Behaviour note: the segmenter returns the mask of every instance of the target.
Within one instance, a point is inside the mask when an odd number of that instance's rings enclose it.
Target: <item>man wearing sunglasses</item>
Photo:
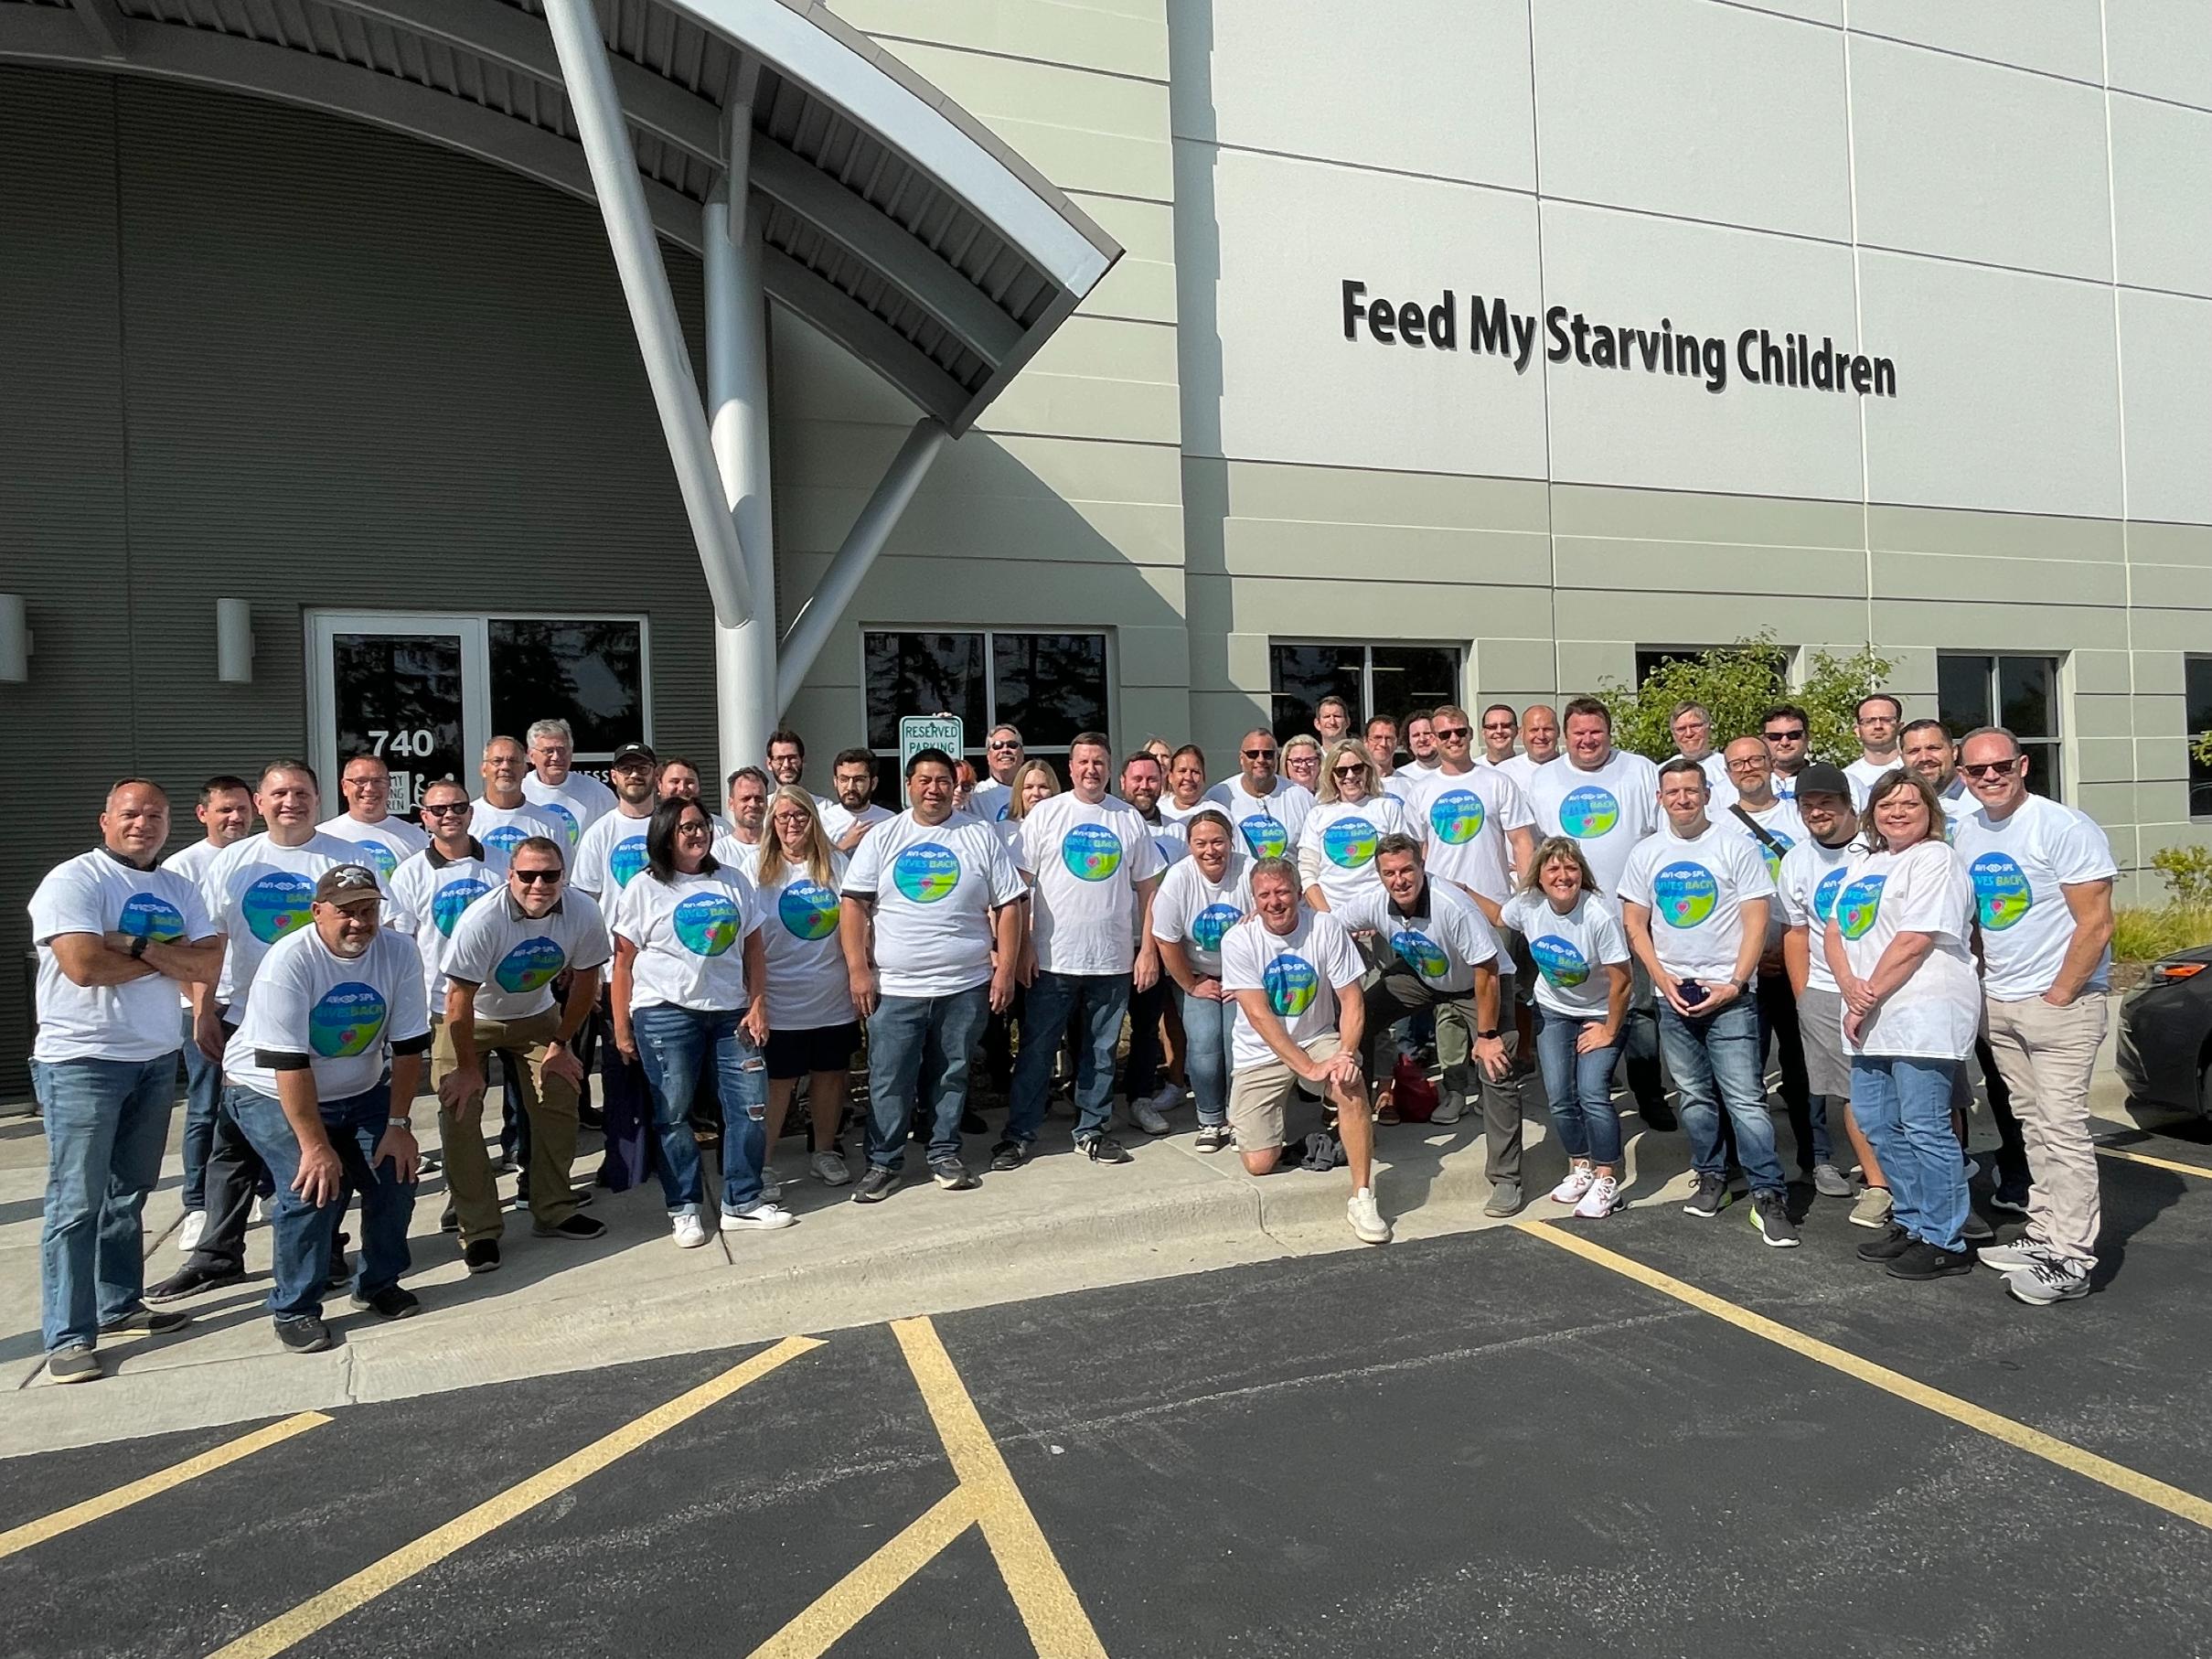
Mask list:
[[[989,822],[1004,821],[1010,803],[1010,783],[1025,758],[1024,742],[1016,727],[1003,723],[991,729],[986,739],[986,758],[988,776],[971,791],[968,812]]]
[[[2085,814],[2028,791],[2030,760],[2009,730],[1991,726],[1969,733],[1960,746],[1960,770],[1980,807],[1960,825],[1954,848],[1967,867],[1974,893],[1988,1041],[2023,1130],[2032,1176],[2026,1236],[2017,1244],[1983,1252],[1982,1260],[2005,1274],[2006,1288],[2016,1300],[2037,1306],[2087,1295],[2101,1223],[2097,1163],[2089,1132],[2089,1087],[2106,1025],[2115,862],[2103,830]]]
[[[1227,814],[1251,857],[1292,857],[1315,796],[1300,785],[1277,774],[1278,746],[1271,730],[1257,727],[1245,733],[1239,744],[1240,769],[1237,775],[1215,785],[1205,798]]]
[[[1794,801],[1797,790],[1796,779],[1809,762],[1810,715],[1802,707],[1787,702],[1771,705],[1761,717],[1760,734],[1767,742],[1772,771],[1772,787],[1777,797],[1784,801]]]
[[[413,938],[423,961],[426,995],[433,1028],[442,1018],[446,982],[442,966],[454,928],[465,911],[506,883],[507,860],[481,844],[471,832],[472,806],[465,788],[450,778],[427,786],[419,813],[431,837],[427,848],[402,862],[390,879],[392,930]]]
[[[1495,703],[1482,710],[1480,723],[1480,734],[1482,752],[1475,763],[1494,770],[1515,755],[1519,723],[1515,711],[1510,704]]]

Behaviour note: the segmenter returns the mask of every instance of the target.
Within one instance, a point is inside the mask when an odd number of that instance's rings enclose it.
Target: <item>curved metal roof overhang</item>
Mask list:
[[[654,226],[668,242],[700,252],[702,207],[724,177],[724,108],[750,107],[749,209],[762,228],[767,294],[860,358],[956,435],[965,431],[1120,257],[1120,247],[1029,165],[922,78],[811,0],[596,0]],[[143,75],[273,99],[362,121],[479,157],[589,201],[595,194],[539,0],[0,0],[0,60]]]

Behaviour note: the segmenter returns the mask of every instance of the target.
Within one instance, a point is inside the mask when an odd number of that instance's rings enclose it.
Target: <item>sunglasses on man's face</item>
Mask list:
[[[1993,763],[1978,763],[1960,765],[1959,771],[1971,779],[1996,778],[2007,776],[2018,765],[2024,757],[2016,756]]]
[[[426,814],[435,817],[462,816],[470,810],[469,802],[426,804],[421,809]]]
[[[1243,750],[1242,754],[1245,758],[1272,758],[1277,752],[1272,748],[1252,748]]]
[[[1807,735],[1806,730],[1802,728],[1789,730],[1766,730],[1761,734],[1770,742],[1803,742]]]
[[[1471,733],[1471,729],[1465,726],[1431,728],[1433,734],[1438,741],[1451,741],[1468,738]]]
[[[525,885],[556,885],[562,880],[562,872],[558,870],[529,870],[514,869],[510,872],[514,880]]]

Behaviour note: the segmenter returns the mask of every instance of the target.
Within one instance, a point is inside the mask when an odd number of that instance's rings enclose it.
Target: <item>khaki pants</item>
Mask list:
[[[578,1135],[578,1091],[572,1084],[543,1070],[549,1045],[560,1028],[560,1011],[551,1010],[515,1022],[477,1018],[473,1027],[480,1059],[497,1050],[518,1062],[507,1066],[508,1085],[530,1124],[529,1193],[532,1219],[543,1227],[558,1225],[578,1210],[570,1177]],[[483,1093],[476,1094],[456,1113],[440,1098],[438,1122],[448,1184],[463,1244],[502,1236],[503,1222],[485,1140]],[[433,1089],[457,1067],[449,1028],[442,1020],[436,1024],[432,1060]]]
[[[2067,1258],[2093,1265],[2100,1225],[2099,1177],[2089,1130],[2089,1094],[2091,1076],[2108,1021],[2107,1000],[2101,991],[2089,990],[2069,1007],[2057,1008],[2038,998],[2014,1001],[1984,1001],[1988,1040],[2023,1133],[2033,1184],[2029,1198],[2028,1233]]]

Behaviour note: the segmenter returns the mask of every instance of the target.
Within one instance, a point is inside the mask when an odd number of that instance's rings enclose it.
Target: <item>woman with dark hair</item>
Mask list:
[[[1843,1001],[1843,1038],[1852,1059],[1851,1112],[1875,1151],[1892,1193],[1891,1225],[1857,1252],[1900,1279],[1927,1280],[1972,1271],[1972,1258],[1961,1236],[1970,1208],[1966,1175],[1950,1120],[1955,1077],[1976,1035],[1982,1002],[1970,943],[1974,894],[1964,865],[1945,840],[1942,807],[1928,782],[1909,771],[1889,770],[1871,787],[1865,819],[1866,850],[1851,860],[1824,931],[1823,948]]]
[[[623,889],[609,918],[615,947],[611,1001],[615,1043],[624,1055],[642,1062],[653,1104],[660,1154],[658,1170],[677,1245],[687,1249],[705,1244],[699,1145],[687,1117],[708,1062],[723,1119],[721,1230],[782,1228],[796,1219],[762,1194],[767,1073],[760,1049],[768,1037],[764,948],[758,904],[749,880],[711,857],[712,818],[696,799],[665,798],[654,810],[647,834],[647,869]]]

